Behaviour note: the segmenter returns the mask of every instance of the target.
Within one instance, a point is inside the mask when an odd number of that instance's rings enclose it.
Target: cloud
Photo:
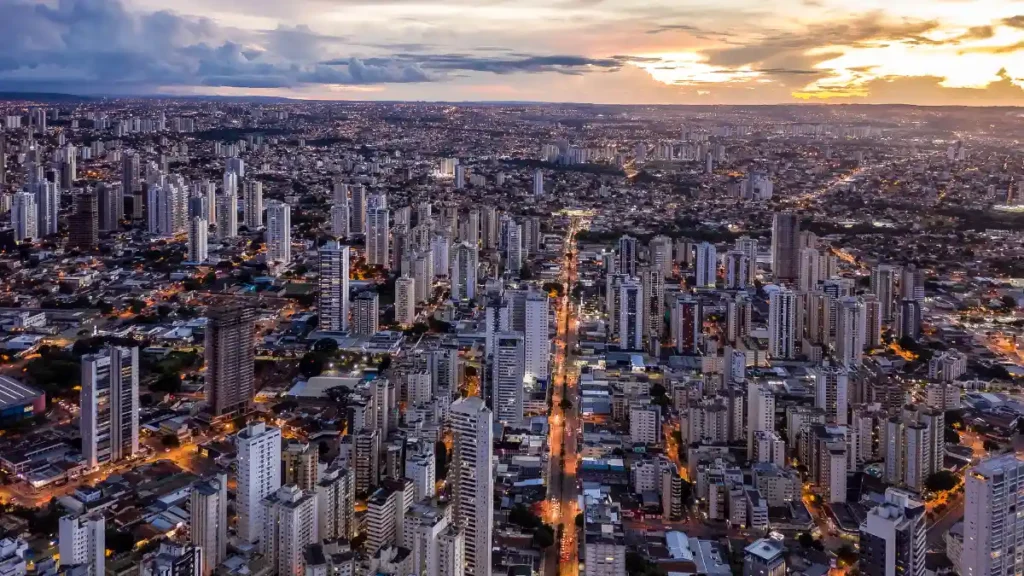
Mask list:
[[[574,55],[535,55],[516,53],[499,56],[485,56],[456,53],[446,54],[415,54],[401,53],[390,57],[381,59],[371,58],[364,61],[371,64],[404,63],[417,66],[421,69],[443,72],[478,72],[502,75],[521,73],[554,73],[577,75],[588,71],[603,70],[617,70],[626,64],[637,60],[630,56],[616,56],[605,58],[592,58]],[[326,66],[344,65],[348,61],[335,59],[324,62]],[[643,58],[646,62],[652,59]]]
[[[0,88],[22,90],[63,90],[87,93],[137,93],[175,86],[216,86],[269,88],[286,88],[309,84],[360,84],[425,82],[433,79],[414,63],[380,61],[372,65],[351,57],[329,67],[317,63],[326,50],[342,42],[343,38],[318,35],[305,26],[250,32],[224,28],[207,18],[186,17],[167,11],[141,14],[129,12],[119,0],[59,0],[53,5],[16,0],[0,3],[0,36],[5,44],[0,57]]]
[[[678,31],[697,32],[701,31],[698,27],[689,25],[678,24],[674,25],[662,25],[650,30],[646,31],[647,34],[658,34],[666,32]]]
[[[1015,28],[1020,28],[1024,29],[1024,15],[1017,15],[1012,17],[1004,18],[999,22],[1004,25]]]

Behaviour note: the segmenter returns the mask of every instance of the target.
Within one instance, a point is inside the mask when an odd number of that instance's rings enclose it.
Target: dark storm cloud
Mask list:
[[[130,14],[119,0],[60,0],[54,5],[17,0],[0,2],[0,38],[4,39],[0,57],[0,89],[33,90],[70,90],[89,93],[136,92],[177,85],[276,88],[310,84],[361,84],[419,82],[431,81],[431,77],[413,62],[379,62],[369,65],[356,58],[348,58],[328,67],[316,63],[326,46],[340,39],[321,36],[304,27],[278,29],[254,33],[226,30],[206,18],[188,18],[166,11],[144,14]]]

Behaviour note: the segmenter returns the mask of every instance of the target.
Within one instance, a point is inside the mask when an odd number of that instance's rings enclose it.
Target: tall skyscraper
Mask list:
[[[538,379],[548,379],[550,349],[549,320],[549,298],[547,294],[542,292],[532,292],[527,295],[525,305],[525,378],[534,381]]]
[[[228,493],[227,489],[228,481],[226,474],[220,474],[215,477],[200,481],[193,485],[190,496],[190,522],[189,526],[190,542],[202,548],[202,576],[209,576],[220,563],[226,559],[228,532]]]
[[[671,334],[677,353],[687,355],[695,355],[699,353],[703,328],[703,312],[700,300],[688,294],[678,294],[672,309],[672,319]]]
[[[772,233],[772,264],[774,275],[777,281],[790,282],[797,280],[799,274],[798,257],[800,227],[798,214],[789,212],[783,212],[774,214]]]
[[[748,454],[751,458],[754,453],[754,440],[756,432],[775,432],[775,396],[767,384],[751,381],[747,387],[747,436]]]
[[[358,335],[371,335],[376,333],[379,329],[379,297],[376,291],[368,290],[360,293],[356,296],[353,305],[353,314],[352,333]]]
[[[312,491],[317,481],[319,454],[317,445],[295,440],[287,440],[282,450],[282,485],[289,484],[294,485],[305,491]]]
[[[83,576],[105,576],[105,519],[101,512],[92,512],[81,516],[64,516],[60,518],[58,528],[58,538],[59,568],[84,567]]]
[[[815,407],[824,410],[826,422],[844,426],[848,424],[849,398],[849,371],[843,366],[826,365],[813,368],[809,371],[814,380],[815,394]]]
[[[390,263],[389,253],[390,249],[390,215],[388,208],[369,208],[366,219],[366,262],[371,265],[378,265],[388,269]]]
[[[361,185],[354,185],[350,188],[351,192],[351,197],[350,210],[352,219],[350,229],[353,234],[366,234],[368,221],[367,206],[367,195],[365,187]]]
[[[474,396],[456,400],[450,408],[454,440],[453,457],[450,473],[453,484],[453,524],[463,529],[465,536],[465,576],[491,576],[491,553],[493,526],[493,473],[492,469],[493,445],[492,413],[480,398]]]
[[[205,346],[207,403],[215,415],[238,413],[243,414],[249,411],[254,397],[254,368],[255,358],[254,339],[256,312],[252,307],[238,305],[212,307],[208,312],[208,323],[206,329]]]
[[[141,198],[142,187],[140,175],[140,159],[138,155],[133,152],[129,151],[122,154],[122,170],[121,189],[122,197],[133,197],[133,208],[132,219],[141,220],[144,216]]]
[[[82,383],[80,394],[82,451],[86,465],[90,468],[112,463],[134,456],[139,451],[139,382],[138,349],[110,346],[100,353],[83,356],[81,361]]]
[[[482,210],[482,219],[481,224],[482,240],[485,250],[491,250],[497,247],[498,241],[498,218],[495,206],[484,206]]]
[[[800,292],[810,292],[816,290],[819,282],[824,279],[821,270],[821,255],[816,248],[804,248],[799,251],[799,270],[798,274],[797,287]]]
[[[837,315],[835,353],[837,361],[849,368],[854,368],[861,365],[863,357],[866,323],[866,311],[863,301],[856,297],[847,297],[839,300],[836,311]]]
[[[519,274],[524,264],[525,256],[525,252],[523,247],[522,226],[513,221],[509,221],[507,229],[506,244],[506,272],[515,275]]]
[[[116,184],[110,185],[101,183],[96,185],[96,191],[98,202],[98,226],[100,231],[110,231],[117,230],[124,215],[124,204],[123,197],[120,186]]]
[[[636,276],[637,246],[637,239],[628,235],[620,238],[618,245],[618,251],[619,259],[618,272],[630,276]]]
[[[880,305],[883,323],[888,324],[892,322],[894,316],[895,294],[897,271],[895,267],[889,265],[881,264],[872,269],[871,274],[871,293],[877,297]]]
[[[908,337],[914,340],[918,340],[921,335],[921,328],[923,311],[921,301],[917,299],[909,299],[905,298],[901,301],[899,321],[896,332],[897,337]]]
[[[415,283],[414,279],[407,275],[403,275],[396,280],[395,285],[395,319],[397,323],[403,326],[410,326],[414,323],[416,318]]]
[[[35,194],[35,200],[37,211],[37,230],[39,237],[45,237],[57,233],[60,207],[60,189],[56,183],[45,181],[41,181],[30,186]]]
[[[725,274],[725,288],[728,290],[741,290],[752,286],[747,283],[750,276],[749,269],[750,263],[746,254],[738,250],[731,250],[726,253],[724,260]]]
[[[237,491],[236,504],[238,515],[238,537],[244,541],[254,543],[260,539],[265,524],[272,520],[264,515],[263,499],[275,492],[281,487],[281,431],[260,422],[255,422],[240,430],[236,437],[237,453]]]
[[[260,548],[267,563],[278,576],[304,576],[306,564],[305,552],[308,545],[319,543],[317,511],[317,500],[314,493],[304,491],[293,485],[287,485],[279,488],[261,502],[265,522],[261,525],[262,533]]]
[[[796,344],[796,336],[797,300],[796,295],[792,290],[782,289],[771,293],[769,300],[769,353],[773,358],[788,359],[794,359],[797,353]]]
[[[871,509],[860,525],[860,551],[859,568],[866,576],[892,576],[901,575],[912,576],[925,574],[926,536],[925,507],[923,502],[918,501],[916,495],[889,487],[885,494],[885,501]]]
[[[1018,516],[1018,511],[1024,509],[1024,460],[1020,454],[1011,453],[991,458],[970,469],[964,474],[966,499],[964,515],[964,539],[961,560],[961,575],[966,576],[990,576],[1020,573],[1024,562],[1017,553],[1019,543],[1024,537],[1024,520]]]
[[[354,474],[352,469],[332,466],[325,471],[315,488],[317,498],[318,532],[321,539],[343,538],[349,540],[354,537],[356,528],[354,514]]]
[[[332,239],[318,250],[319,262],[319,300],[318,305],[319,325],[321,330],[336,331],[347,331],[349,327],[349,282],[350,252],[348,246],[343,246]]]
[[[193,262],[202,263],[208,259],[208,239],[209,227],[207,221],[201,217],[195,217],[190,220],[188,236],[188,261]]]
[[[350,234],[350,213],[347,199],[344,203],[338,203],[331,207],[330,215],[331,219],[331,230],[333,235],[337,238],[347,238]]]
[[[617,309],[618,317],[618,325],[619,347],[624,350],[642,350],[645,324],[642,285],[634,278],[622,281],[618,288],[619,296]]]
[[[0,134],[0,186],[1,186],[7,183],[6,172],[7,153],[6,136]]]
[[[756,239],[745,236],[738,238],[735,244],[735,249],[745,254],[748,261],[748,278],[746,284],[749,287],[754,286],[756,277],[758,250],[758,244]]]
[[[23,191],[15,194],[13,199],[11,217],[16,241],[21,242],[28,239],[35,240],[39,239],[38,226],[38,210],[35,197],[32,193]]]
[[[243,214],[244,224],[250,231],[254,231],[263,226],[263,189],[262,182],[253,180],[249,180],[244,182]]]
[[[491,368],[492,405],[495,409],[495,416],[501,422],[512,425],[519,425],[523,417],[523,387],[525,371],[524,363],[525,347],[523,335],[515,332],[496,333],[494,355]]]
[[[533,175],[533,192],[534,196],[544,196],[544,179],[542,170],[536,169]]]
[[[658,270],[663,277],[668,277],[672,275],[673,271],[673,267],[672,252],[673,246],[671,238],[661,235],[653,237],[649,244],[650,259],[653,267]]]
[[[69,219],[69,238],[68,245],[86,251],[97,248],[99,227],[98,222],[98,204],[95,192],[87,191],[75,197],[75,212]]]
[[[464,298],[472,300],[476,297],[476,291],[478,263],[478,251],[475,244],[464,242],[456,246],[451,252],[450,276],[451,282],[451,298],[456,301]]]
[[[266,239],[267,249],[266,258],[268,262],[275,262],[285,265],[291,263],[291,209],[288,204],[277,201],[271,201],[267,207],[267,220]]]
[[[718,267],[716,247],[712,244],[707,242],[702,242],[697,247],[696,286],[699,288],[714,288],[717,280],[717,267]]]

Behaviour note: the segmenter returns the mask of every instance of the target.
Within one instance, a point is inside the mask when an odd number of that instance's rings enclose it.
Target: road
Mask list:
[[[555,356],[552,372],[552,409],[549,418],[549,499],[546,505],[546,521],[554,526],[564,524],[562,540],[546,550],[543,567],[545,576],[563,575],[573,576],[577,575],[578,561],[575,524],[577,509],[577,488],[576,479],[579,395],[578,380],[573,367],[572,352],[576,345],[577,322],[576,313],[569,295],[576,280],[575,245],[573,238],[578,224],[574,219],[568,232],[565,247],[562,279],[566,287],[565,295],[560,299],[556,316],[557,327]],[[561,403],[564,398],[573,404],[568,410],[562,410]]]

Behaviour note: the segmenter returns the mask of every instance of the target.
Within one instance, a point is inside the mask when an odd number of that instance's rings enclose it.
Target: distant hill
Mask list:
[[[94,98],[78,95],[59,93],[33,92],[0,91],[0,101],[21,101],[44,102],[83,102],[95,100]]]

